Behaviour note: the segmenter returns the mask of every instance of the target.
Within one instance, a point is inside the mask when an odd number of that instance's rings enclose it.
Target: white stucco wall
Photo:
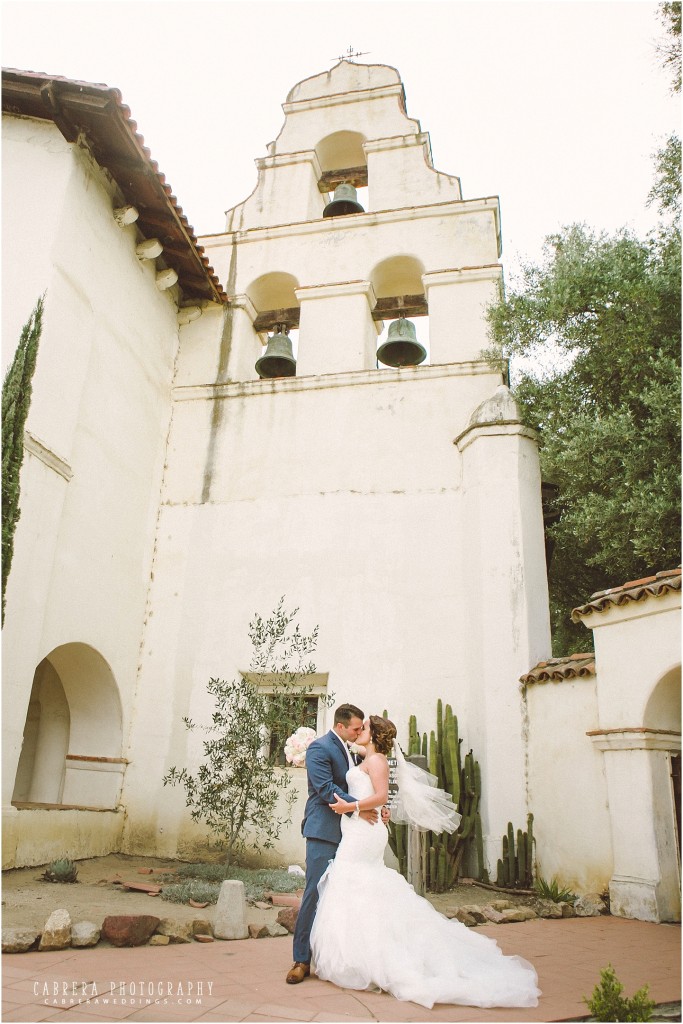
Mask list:
[[[155,288],[155,266],[135,258],[136,228],[119,229],[113,218],[114,188],[84,150],[65,143],[56,128],[28,119],[2,117],[8,143],[3,150],[4,243],[13,260],[5,260],[6,294],[3,306],[3,332],[11,338],[40,293],[46,292],[44,320],[27,429],[34,441],[21,470],[21,508],[8,587],[3,642],[3,779],[5,808],[11,798],[34,671],[43,658],[61,644],[79,642],[94,648],[110,666],[123,710],[123,730],[117,743],[121,755],[130,722],[169,415],[169,390],[178,334],[174,297]],[[99,754],[99,750],[71,749],[73,755]]]
[[[604,760],[587,733],[597,725],[597,681],[595,675],[590,677],[531,683],[524,688],[527,711],[528,806],[534,815],[537,875],[548,881],[554,878],[577,893],[606,891],[613,868],[611,834]]]

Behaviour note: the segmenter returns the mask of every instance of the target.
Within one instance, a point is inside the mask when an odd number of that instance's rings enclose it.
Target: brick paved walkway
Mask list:
[[[602,968],[611,962],[628,995],[647,982],[652,998],[661,1003],[680,999],[680,928],[608,917],[583,919],[543,920],[477,929],[495,938],[505,953],[522,955],[536,966],[543,995],[536,1010],[484,1010],[440,1004],[430,1011],[412,1003],[399,1002],[386,994],[345,991],[311,977],[298,986],[288,986],[283,979],[291,963],[291,940],[283,938],[122,949],[100,946],[91,950],[2,955],[3,1022],[57,1021],[101,1024],[108,1021],[188,1022],[279,1021],[349,1022],[502,1022],[563,1021],[587,1014],[582,996],[591,994]],[[156,1003],[150,991],[163,992]]]

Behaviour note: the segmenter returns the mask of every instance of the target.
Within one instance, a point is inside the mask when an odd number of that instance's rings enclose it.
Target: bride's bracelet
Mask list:
[[[360,805],[358,799],[355,803],[357,812],[360,813]]]

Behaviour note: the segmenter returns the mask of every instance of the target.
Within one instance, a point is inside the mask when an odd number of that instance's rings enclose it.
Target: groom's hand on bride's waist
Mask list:
[[[359,813],[359,817],[372,825],[376,824],[379,819],[379,815],[377,809],[369,809],[367,810],[361,810]]]

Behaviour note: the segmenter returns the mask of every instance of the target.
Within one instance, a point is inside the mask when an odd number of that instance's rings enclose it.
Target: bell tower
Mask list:
[[[257,160],[258,182],[251,196],[227,213],[225,236],[207,242],[218,270],[227,279],[235,267],[234,295],[253,304],[252,335],[245,323],[239,348],[250,347],[256,357],[245,363],[236,351],[227,375],[233,379],[257,378],[256,334],[261,345],[268,345],[268,332],[283,324],[289,333],[298,331],[297,376],[377,369],[377,340],[388,322],[397,321],[382,353],[392,366],[419,365],[429,348],[429,363],[436,364],[476,360],[487,342],[482,310],[501,290],[499,205],[496,197],[463,201],[459,179],[433,169],[428,135],[407,115],[404,88],[395,69],[380,65],[358,65],[343,59],[330,71],[305,80],[292,89],[284,105],[285,123],[264,158]],[[260,373],[277,376],[278,363],[267,360]],[[290,282],[285,296],[279,288],[284,274]]]
[[[540,478],[535,438],[523,425],[499,370],[481,358],[488,343],[485,310],[502,289],[499,199],[462,197],[459,178],[433,168],[428,134],[409,115],[399,73],[393,67],[345,61],[296,85],[285,99],[282,131],[257,162],[258,178],[252,194],[226,214],[225,230],[200,241],[231,299],[228,311],[209,311],[182,329],[173,396],[173,413],[153,587],[174,600],[158,600],[149,629],[154,648],[142,672],[149,678],[149,724],[159,732],[161,709],[153,701],[178,655],[176,714],[201,706],[208,677],[240,669],[238,638],[246,637],[250,614],[274,607],[283,594],[319,625],[318,664],[337,703],[351,701],[371,713],[387,709],[403,741],[411,713],[422,730],[433,728],[437,699],[451,703],[483,772],[482,819],[489,865],[494,866],[507,823],[527,824],[520,676],[550,652]],[[299,857],[296,826],[278,855]],[[174,835],[183,810],[167,813],[166,835]]]

